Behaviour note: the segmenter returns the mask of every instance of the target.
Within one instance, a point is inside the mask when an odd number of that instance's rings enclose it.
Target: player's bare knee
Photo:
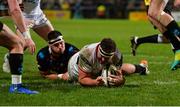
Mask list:
[[[159,14],[155,11],[148,11],[148,17],[155,19],[156,19],[156,18],[158,15]]]
[[[18,50],[23,50],[24,44],[22,40],[20,39],[16,39],[13,43],[12,48],[16,48]]]

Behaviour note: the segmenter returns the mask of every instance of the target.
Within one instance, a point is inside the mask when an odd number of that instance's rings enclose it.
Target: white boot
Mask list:
[[[4,57],[3,67],[1,68],[3,68],[3,72],[10,73],[10,69],[9,60],[9,53],[6,53]]]

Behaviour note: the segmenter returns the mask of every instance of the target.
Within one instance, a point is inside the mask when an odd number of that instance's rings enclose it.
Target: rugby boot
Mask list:
[[[6,53],[4,57],[3,67],[1,68],[3,68],[3,72],[10,73],[10,69],[9,60],[9,53]]]
[[[178,51],[175,51],[175,59],[171,66],[171,70],[175,70],[179,68],[180,68],[180,50],[176,50]]]
[[[131,52],[133,55],[134,57],[136,54],[136,50],[138,46],[137,41],[138,37],[134,36],[133,37],[132,36],[130,40],[131,44]]]
[[[9,92],[12,93],[25,94],[37,94],[40,92],[36,91],[33,91],[26,88],[21,85],[23,84],[12,84],[9,89]]]
[[[151,72],[148,70],[148,61],[146,60],[141,60],[140,64],[138,64],[146,69],[141,72],[140,71],[140,75],[147,75]]]

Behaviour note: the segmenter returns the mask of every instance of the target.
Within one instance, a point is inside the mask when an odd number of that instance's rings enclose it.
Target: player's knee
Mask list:
[[[12,45],[13,43],[12,48],[20,51],[21,51],[25,48],[24,47],[25,42],[24,44],[23,40],[17,38],[13,41]]]
[[[155,18],[156,20],[156,18],[158,15],[159,14],[155,11],[148,11],[148,17],[153,18]]]
[[[161,16],[165,14],[165,12],[163,11],[149,11],[148,14],[149,20],[151,18],[159,21],[161,18]]]

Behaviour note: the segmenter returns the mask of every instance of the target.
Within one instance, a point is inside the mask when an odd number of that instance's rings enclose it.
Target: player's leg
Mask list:
[[[35,91],[32,91],[23,87],[22,86],[22,72],[23,56],[23,44],[24,46],[23,40],[22,42],[20,38],[19,40],[19,37],[14,34],[6,25],[3,25],[3,28],[1,32],[0,33],[0,45],[6,47],[8,50],[9,48],[9,60],[11,75],[12,81],[12,85],[10,87],[9,92],[12,93],[20,93],[31,94],[35,94],[39,92]]]
[[[39,18],[35,21],[32,20],[34,19],[28,18],[26,19],[27,23],[31,24],[30,28],[29,26],[28,29],[33,28],[33,30],[45,40],[47,41],[47,36],[49,32],[54,30],[53,26],[51,24],[47,19],[44,14],[40,14],[42,15],[36,16]],[[6,53],[4,57],[3,70],[5,72],[9,72],[10,70],[9,66],[9,62],[8,57],[9,57],[8,52],[7,55]],[[18,29],[16,28],[17,29],[16,32],[19,37],[24,41],[24,39],[22,35]],[[27,41],[24,46],[24,50],[26,50],[26,48],[27,48],[29,44],[27,44]],[[28,33],[30,33],[30,30],[28,30]]]
[[[138,73],[142,75],[146,75],[149,74],[148,66],[148,62],[145,60],[143,60],[139,63],[141,64],[134,64],[124,63],[121,68],[123,74],[129,74]]]
[[[164,12],[164,11],[162,11],[164,7],[164,5],[166,5],[166,3],[168,0],[162,0],[162,1],[161,0],[152,0],[150,7],[149,7],[149,11],[148,14],[150,18],[149,19],[153,22],[154,25],[156,25],[159,28],[158,26],[161,24],[163,26],[167,29],[167,31],[165,30],[164,32],[161,33],[165,33],[165,31],[167,32],[168,38],[171,43],[173,45],[175,52],[175,58],[173,63],[171,67],[172,70],[174,70],[177,69],[179,64],[180,64],[180,44],[179,43],[180,42],[180,38],[179,37],[180,37],[180,29],[177,23],[174,21],[173,17],[170,15]],[[159,22],[160,24],[157,24]],[[160,1],[162,2],[160,3]],[[158,4],[159,2],[160,4]],[[155,8],[153,9],[153,8]],[[158,4],[158,5],[157,4]],[[161,31],[161,30],[160,31]]]
[[[39,23],[39,24],[34,26],[33,29],[37,34],[45,40],[47,41],[48,40],[47,36],[49,32],[53,31],[54,29],[52,25],[49,20],[48,20],[44,17],[42,17]]]
[[[148,43],[169,43],[168,39],[164,36],[161,34],[153,34],[155,35],[151,35],[143,37],[141,37],[135,36],[131,37],[130,43],[131,41],[131,53],[135,56],[136,55],[136,51],[139,45],[140,47],[141,44]]]

